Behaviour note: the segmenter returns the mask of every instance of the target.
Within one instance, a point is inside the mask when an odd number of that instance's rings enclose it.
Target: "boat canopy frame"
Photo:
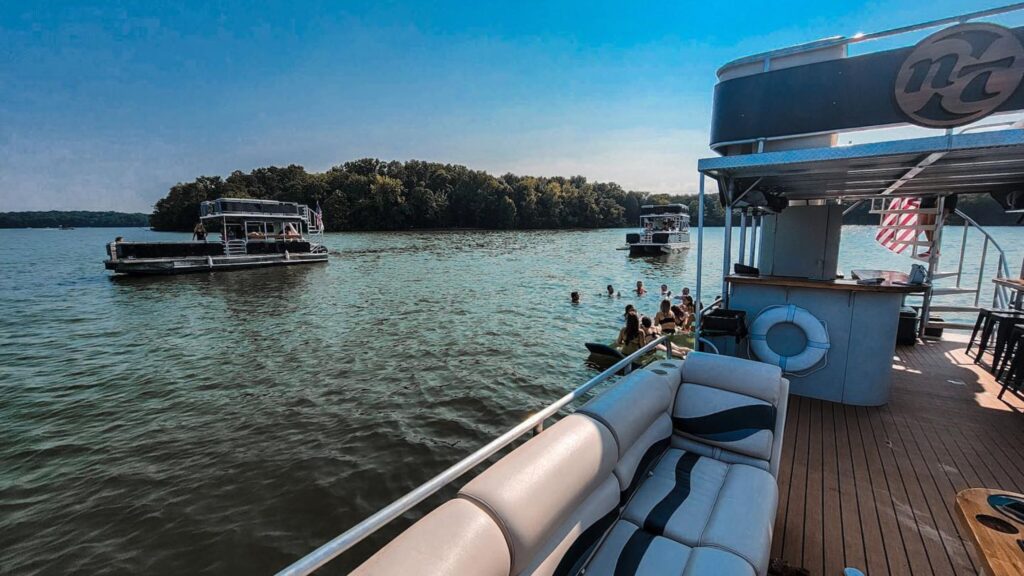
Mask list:
[[[732,260],[733,210],[740,210],[741,222],[740,262],[745,263],[746,220],[748,213],[755,224],[765,211],[772,211],[771,198],[777,207],[797,203],[827,203],[895,196],[936,197],[939,212],[943,209],[944,198],[949,195],[1011,192],[1024,190],[1024,130],[1014,123],[1010,129],[975,132],[948,133],[938,136],[833,147],[810,148],[699,159],[696,299],[702,302],[703,238],[706,179],[710,177],[717,181],[721,203],[725,210],[721,301],[728,306],[726,279]],[[758,230],[754,227],[748,262],[754,263],[754,241]],[[700,334],[700,316],[695,319],[695,331]],[[936,230],[937,242],[941,232]]]

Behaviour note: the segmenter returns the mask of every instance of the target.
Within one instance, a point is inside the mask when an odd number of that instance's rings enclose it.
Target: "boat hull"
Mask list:
[[[667,254],[682,251],[690,246],[685,243],[672,243],[668,244],[629,244],[629,252],[631,256],[646,256]]]
[[[261,267],[324,263],[328,262],[328,253],[308,253],[191,257],[141,258],[109,260],[104,261],[105,268],[119,274],[136,275],[169,275],[216,271],[222,271],[257,268]]]

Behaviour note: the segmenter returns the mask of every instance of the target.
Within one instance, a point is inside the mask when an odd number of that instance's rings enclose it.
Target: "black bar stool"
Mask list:
[[[1024,325],[1018,324],[1013,327],[1007,340],[1004,359],[996,372],[997,376],[997,381],[1003,384],[1002,388],[997,397],[1001,399],[1006,390],[1011,389],[1016,395],[1024,381]]]
[[[966,351],[969,352],[980,327],[981,332],[974,363],[979,363],[986,350],[990,345],[990,341],[994,331],[996,334],[996,350],[1001,357],[1002,350],[1013,324],[1018,321],[1024,320],[1024,312],[1013,310],[989,309],[984,308],[980,310]],[[993,365],[997,364],[994,360]]]

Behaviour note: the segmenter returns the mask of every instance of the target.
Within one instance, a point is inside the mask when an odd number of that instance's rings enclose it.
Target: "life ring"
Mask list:
[[[751,325],[749,339],[751,350],[761,361],[779,366],[785,372],[799,372],[810,368],[820,362],[825,356],[830,346],[828,334],[823,324],[807,310],[791,304],[769,307],[760,313]],[[781,323],[791,323],[803,330],[807,343],[804,351],[792,356],[783,356],[770,349],[767,340],[767,335],[770,329]]]

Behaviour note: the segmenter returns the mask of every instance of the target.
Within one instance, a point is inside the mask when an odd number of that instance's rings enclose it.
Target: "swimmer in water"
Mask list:
[[[580,296],[579,292],[575,291],[574,290],[571,294],[571,303],[575,304],[579,304],[580,302]]]
[[[609,284],[607,287],[607,296],[610,298],[614,297],[615,291],[613,285]]]
[[[667,284],[662,284],[661,287],[661,294],[662,298],[667,298],[671,297],[671,291],[668,290],[668,288]]]
[[[643,284],[643,281],[638,280],[636,283],[636,289],[635,291],[637,295],[641,295],[641,296],[647,293],[647,292]]]

